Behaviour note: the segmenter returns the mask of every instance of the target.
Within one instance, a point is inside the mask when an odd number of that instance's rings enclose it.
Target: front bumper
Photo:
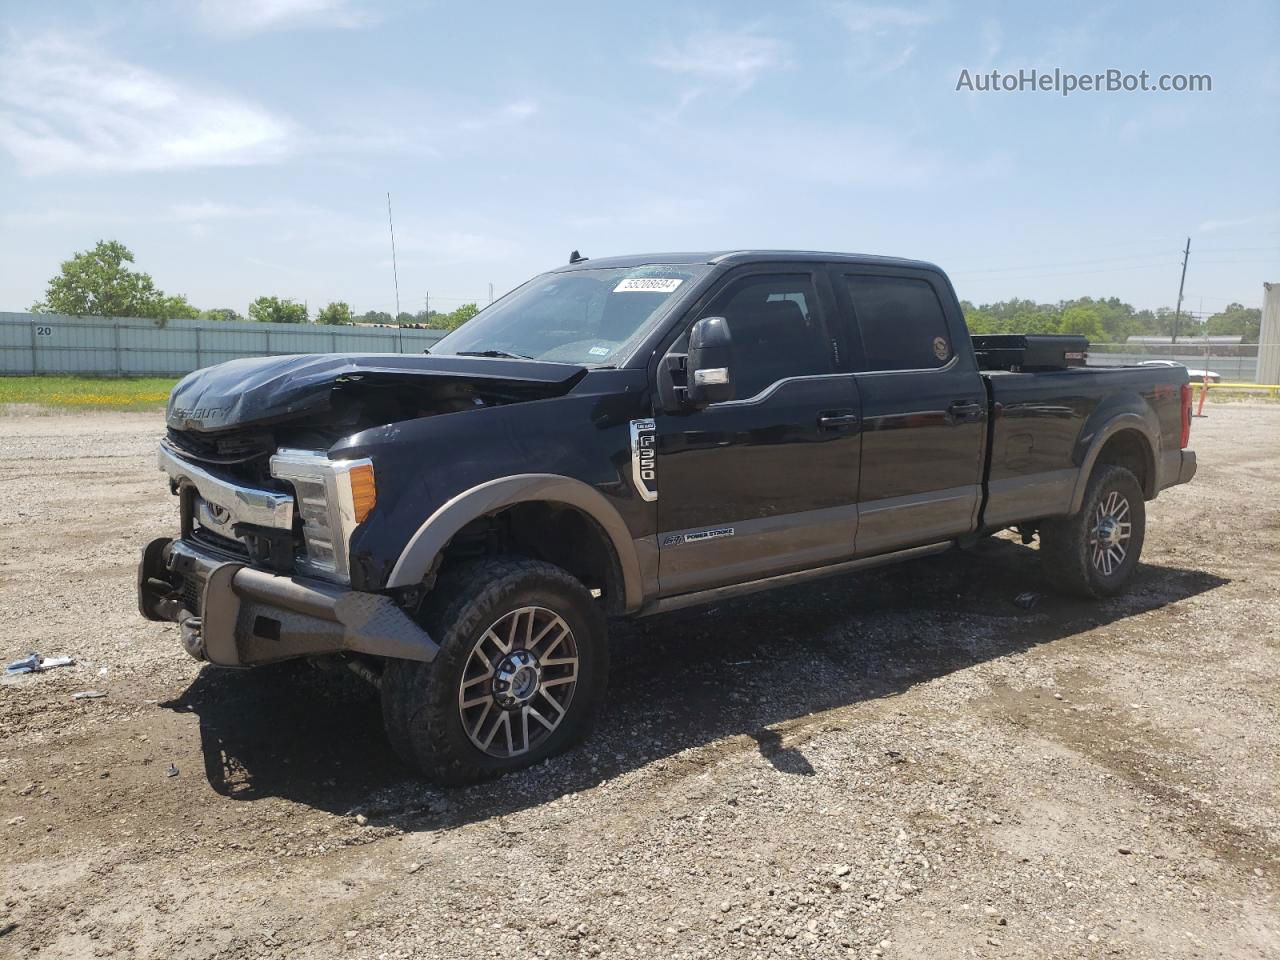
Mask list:
[[[430,662],[440,647],[388,596],[354,590],[315,579],[275,574],[226,558],[206,548],[185,541],[162,538],[147,544],[137,573],[139,612],[147,619],[180,623],[183,646],[192,656],[221,666],[244,667],[300,657],[349,652]]]

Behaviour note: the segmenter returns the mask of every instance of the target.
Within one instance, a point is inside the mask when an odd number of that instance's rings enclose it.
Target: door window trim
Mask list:
[[[749,397],[709,404],[705,409],[718,409],[731,406],[758,403],[788,382],[850,376],[855,372],[850,366],[854,330],[845,322],[832,323],[839,318],[832,279],[827,269],[829,265],[819,261],[777,262],[748,264],[732,269],[713,282],[688,309],[662,342],[661,349],[655,352],[654,375],[660,376],[664,360],[681,338],[687,335],[694,322],[706,315],[711,303],[733,284],[745,279],[761,276],[806,276],[816,294],[811,308],[831,350],[832,371],[827,373],[800,374],[779,378]]]
[[[962,354],[956,335],[958,328],[968,343],[968,327],[957,320],[949,304],[954,302],[954,293],[948,285],[946,292],[939,289],[940,274],[933,271],[864,264],[837,263],[826,263],[830,283],[837,307],[846,318],[850,328],[849,339],[854,351],[854,373],[858,378],[885,375],[936,373],[950,372],[961,364]],[[845,279],[854,277],[918,280],[926,283],[937,300],[951,347],[951,355],[947,362],[939,366],[919,368],[866,369],[866,353],[860,324]],[[951,293],[951,297],[943,296],[944,292]]]
[[[848,371],[837,371],[832,373],[795,375],[781,378],[768,385],[751,397],[741,398],[709,404],[706,409],[717,409],[734,406],[755,404],[763,401],[783,387],[795,382],[835,379],[850,379],[858,375]]]

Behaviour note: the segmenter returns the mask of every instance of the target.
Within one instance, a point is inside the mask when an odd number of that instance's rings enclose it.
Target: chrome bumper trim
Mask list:
[[[190,483],[205,502],[220,507],[228,512],[232,523],[239,522],[265,527],[289,530],[293,527],[294,498],[292,494],[239,485],[215,475],[202,467],[183,459],[167,440],[161,440],[158,457],[159,469],[167,474],[174,483]]]

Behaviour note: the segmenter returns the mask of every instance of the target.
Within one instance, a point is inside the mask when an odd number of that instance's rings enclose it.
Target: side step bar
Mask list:
[[[777,587],[793,585],[906,560],[924,557],[944,552],[953,546],[953,540],[873,556],[845,561],[821,567],[803,570],[751,581],[658,599],[643,608],[638,615],[647,616],[730,599]]]

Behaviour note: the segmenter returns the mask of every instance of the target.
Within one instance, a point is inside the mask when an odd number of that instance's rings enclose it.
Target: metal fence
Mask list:
[[[88,374],[108,376],[176,376],[233,358],[287,354],[355,352],[420,353],[444,336],[444,331],[417,328],[329,326],[310,324],[270,324],[247,322],[215,322],[183,319],[163,321],[135,318],[108,318],[0,312],[0,374]],[[1178,343],[1099,343],[1090,345],[1090,365],[1134,364],[1149,360],[1172,360],[1193,368],[1206,368],[1220,375],[1224,381],[1257,382],[1258,344]]]
[[[0,312],[0,375],[85,374],[108,376],[177,376],[233,358],[304,353],[420,353],[444,336],[444,331],[415,328],[334,326],[178,319],[165,321],[137,318],[110,318]]]
[[[1259,344],[1180,343],[1090,343],[1087,363],[1092,366],[1135,364],[1155,360],[1167,360],[1179,363],[1196,370],[1206,369],[1219,375],[1222,381],[1257,383]]]

